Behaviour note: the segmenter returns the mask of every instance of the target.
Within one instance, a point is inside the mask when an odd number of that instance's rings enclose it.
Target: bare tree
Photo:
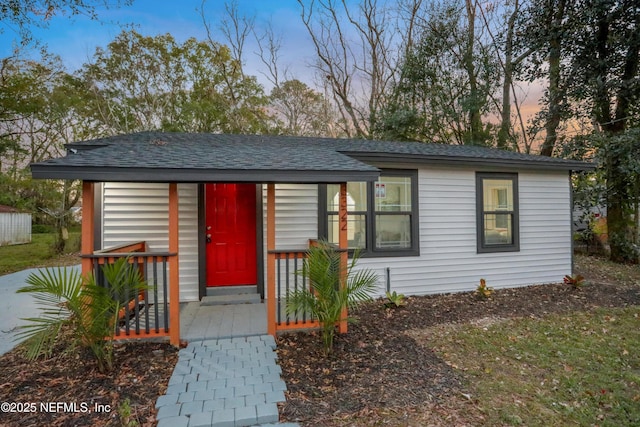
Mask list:
[[[376,0],[364,0],[355,8],[349,5],[346,0],[321,0],[308,2],[297,0],[301,7],[301,17],[314,45],[316,56],[315,66],[319,76],[328,86],[345,124],[345,130],[348,135],[365,138],[370,137],[372,128],[377,118],[377,114],[384,104],[390,84],[396,75],[402,37],[396,32],[397,26],[393,24],[392,11],[383,2]]]

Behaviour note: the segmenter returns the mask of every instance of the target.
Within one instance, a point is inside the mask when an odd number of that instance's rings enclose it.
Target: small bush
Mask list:
[[[577,274],[579,275],[565,275],[564,279],[563,280],[564,283],[570,285],[574,288],[581,288],[585,283],[585,278],[581,275]]]
[[[54,227],[49,225],[41,224],[33,224],[32,227],[32,233],[35,234],[43,234],[54,233],[55,231]]]
[[[480,298],[484,299],[488,299],[492,294],[494,291],[492,287],[487,287],[485,279],[481,278],[483,279],[480,279],[480,283],[476,289],[476,295]]]

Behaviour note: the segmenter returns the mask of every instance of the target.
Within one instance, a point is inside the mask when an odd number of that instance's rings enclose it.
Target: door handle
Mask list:
[[[211,243],[212,239],[211,241],[211,234],[207,234],[206,237],[206,243]]]

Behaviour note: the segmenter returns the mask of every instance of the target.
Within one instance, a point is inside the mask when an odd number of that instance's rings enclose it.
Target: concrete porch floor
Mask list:
[[[267,334],[266,307],[265,303],[221,305],[214,305],[208,306],[202,305],[198,302],[181,303],[180,320],[181,340],[189,341],[253,336]]]

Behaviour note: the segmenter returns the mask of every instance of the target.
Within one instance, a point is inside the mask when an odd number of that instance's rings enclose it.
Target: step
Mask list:
[[[255,293],[253,294],[240,294],[230,295],[208,296],[203,297],[201,301],[201,306],[221,305],[242,304],[254,304],[261,303],[261,299],[259,294]]]
[[[232,286],[206,287],[206,295],[209,296],[236,295],[241,294],[257,294],[257,285],[247,285],[245,286]]]

